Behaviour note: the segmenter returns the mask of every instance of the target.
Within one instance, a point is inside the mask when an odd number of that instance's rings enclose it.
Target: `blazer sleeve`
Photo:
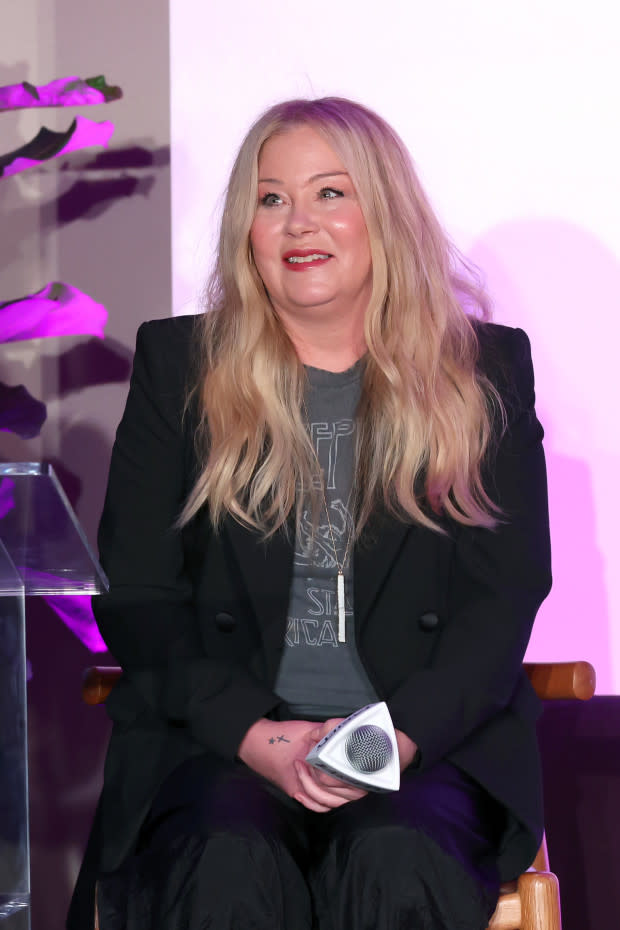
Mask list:
[[[174,525],[191,483],[188,451],[193,441],[187,437],[182,416],[191,329],[175,319],[143,324],[139,329],[128,398],[113,448],[107,492],[99,532],[100,559],[110,581],[110,593],[93,599],[93,606],[103,637],[123,669],[123,677],[107,700],[110,717],[123,722],[144,714],[176,726],[186,726],[191,736],[209,749],[232,759],[249,725],[280,703],[280,699],[241,666],[206,656],[198,625],[182,533]]]
[[[529,341],[524,331],[492,326],[481,334],[482,365],[502,396],[507,416],[506,426],[487,465],[485,483],[492,499],[501,507],[502,514],[495,530],[462,526],[457,529],[447,593],[448,615],[430,666],[410,674],[388,701],[394,722],[416,742],[420,751],[419,766],[425,768],[457,748],[467,737],[508,706],[522,683],[522,663],[537,609],[551,587],[550,548],[545,461],[542,445],[543,431],[534,411],[534,380]]]

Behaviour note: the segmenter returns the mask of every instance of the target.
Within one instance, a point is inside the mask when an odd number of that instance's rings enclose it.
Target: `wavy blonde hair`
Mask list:
[[[216,266],[206,288],[206,306],[198,336],[199,367],[192,394],[200,413],[196,436],[202,468],[179,519],[182,526],[206,503],[216,527],[226,513],[269,536],[310,501],[316,518],[323,500],[315,485],[317,460],[301,414],[306,377],[304,368],[272,306],[252,259],[250,232],[258,200],[258,158],[266,140],[299,126],[308,126],[322,135],[344,164],[355,187],[368,230],[372,261],[372,294],[365,317],[366,359],[356,435],[355,534],[358,538],[374,508],[381,502],[396,516],[442,532],[441,515],[467,525],[494,526],[499,512],[483,488],[481,468],[491,435],[495,410],[503,411],[497,393],[477,369],[478,341],[468,308],[484,319],[488,316],[487,302],[474,272],[447,239],[418,180],[407,149],[391,127],[373,111],[346,99],[331,97],[315,100],[293,100],[270,107],[253,125],[242,144],[232,171],[223,210]]]

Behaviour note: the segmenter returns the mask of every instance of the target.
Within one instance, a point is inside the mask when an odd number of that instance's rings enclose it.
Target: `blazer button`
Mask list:
[[[225,632],[232,632],[236,625],[236,621],[233,616],[225,612],[221,612],[215,615],[215,622],[220,631]]]
[[[419,619],[419,625],[422,630],[426,632],[432,632],[439,626],[439,618],[437,614],[433,612],[428,612],[421,615]]]

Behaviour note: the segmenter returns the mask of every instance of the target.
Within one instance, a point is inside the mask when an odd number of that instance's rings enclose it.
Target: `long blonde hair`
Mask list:
[[[303,124],[320,133],[343,162],[353,182],[367,226],[371,250],[373,285],[364,325],[367,353],[356,435],[355,533],[358,538],[373,509],[382,502],[396,516],[441,531],[441,515],[463,524],[493,527],[499,513],[483,487],[481,471],[497,410],[502,413],[500,398],[477,368],[478,340],[466,306],[484,319],[488,314],[485,296],[469,266],[447,239],[422,189],[405,146],[389,125],[374,112],[349,100],[331,97],[315,100],[292,100],[269,108],[252,127],[241,146],[231,174],[223,212],[216,266],[206,289],[206,312],[201,318],[198,347],[200,363],[193,391],[200,413],[196,437],[202,468],[179,519],[182,526],[206,503],[216,527],[226,513],[269,536],[310,500],[315,515],[321,507],[314,480],[318,464],[301,414],[306,372],[273,308],[253,262],[249,238],[258,198],[258,161],[262,146],[272,136]]]

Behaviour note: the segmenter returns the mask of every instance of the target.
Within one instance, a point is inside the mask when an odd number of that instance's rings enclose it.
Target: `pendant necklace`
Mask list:
[[[348,536],[342,562],[338,559],[338,553],[326,498],[324,474],[312,438],[308,414],[304,400],[302,401],[307,425],[314,455],[320,476],[322,497],[329,530],[334,557],[337,567],[337,600],[338,622],[338,640],[341,644],[346,642],[345,582],[344,572],[354,531],[349,529]],[[347,522],[348,511],[351,495],[349,493],[349,498],[345,507],[345,526]]]
[[[345,601],[345,581],[344,570],[346,563],[353,533],[349,531],[347,542],[342,562],[339,561],[331,522],[329,515],[324,487],[324,482],[322,479],[322,490],[325,509],[334,555],[338,570],[337,573],[337,598],[338,620],[338,641],[342,643],[346,643],[346,624]]]

